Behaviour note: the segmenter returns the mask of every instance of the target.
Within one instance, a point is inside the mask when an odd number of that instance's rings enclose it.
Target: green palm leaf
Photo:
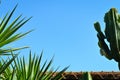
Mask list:
[[[41,63],[43,52],[41,52],[41,55],[39,57],[35,55],[32,57],[31,53],[32,54],[30,50],[29,60],[28,65],[25,59],[24,60],[24,56],[23,58],[19,58],[18,60],[18,57],[15,61],[14,59],[15,69],[15,71],[13,79],[14,80],[14,77],[16,77],[16,80],[57,80],[62,79],[62,73],[66,71],[68,67],[64,68],[62,71],[58,72],[57,71],[59,69],[56,69],[55,72],[52,68],[51,70],[51,66],[53,59],[53,57],[47,64],[47,61],[44,62],[42,66]],[[55,73],[57,72],[57,74]]]
[[[13,10],[12,10],[10,14],[8,13],[5,15],[0,24],[0,56],[5,55],[11,55],[12,53],[12,58],[7,61],[8,60],[1,60],[0,63],[0,79],[5,80],[57,80],[62,79],[62,76],[61,76],[63,72],[65,72],[68,67],[65,68],[57,74],[56,73],[58,69],[58,68],[54,71],[55,70],[51,69],[51,65],[53,61],[53,57],[48,63],[47,60],[42,64],[44,65],[41,65],[41,62],[43,53],[42,51],[40,56],[33,55],[35,56],[32,57],[31,53],[32,54],[30,50],[29,60],[28,64],[23,56],[23,58],[15,58],[19,55],[18,54],[14,54],[11,52],[26,48],[28,47],[16,48],[2,48],[4,47],[8,44],[9,44],[16,41],[17,40],[24,36],[32,31],[32,30],[29,31],[25,33],[19,33],[15,34],[23,25],[31,19],[31,17],[27,19],[24,18],[20,19],[22,15],[19,15],[16,19],[12,21],[12,23],[10,23],[11,21],[9,20],[12,18],[13,14],[17,7],[17,4]],[[14,65],[11,63],[14,62]]]
[[[11,71],[10,71],[11,70],[9,65],[15,60],[15,58],[18,56],[18,54],[14,55],[11,59],[9,59],[9,61],[4,61],[4,60],[1,60],[1,62],[0,62],[0,77],[4,76],[6,78],[10,76]],[[1,75],[3,75],[1,76]],[[9,75],[8,75],[9,74]],[[6,76],[6,77],[5,76]]]
[[[11,17],[12,19],[13,14],[15,11],[17,7],[17,5],[16,5],[13,10],[9,13],[6,14],[3,18],[0,24],[0,58],[1,56],[0,63],[0,79],[5,80],[9,80],[7,79],[11,80],[13,79],[15,74],[16,70],[15,66],[12,65],[12,63],[18,55],[19,54],[14,54],[11,52],[27,48],[29,47],[24,46],[26,47],[14,48],[10,48],[12,47],[8,48],[5,48],[6,45],[16,41],[17,40],[24,36],[32,31],[32,30],[29,31],[25,33],[19,33],[15,34],[23,25],[31,19],[31,17],[27,19],[24,18],[20,19],[22,16],[23,15],[19,15],[16,19],[11,22]],[[11,55],[11,54],[13,55],[12,58],[10,58],[7,60],[2,59],[2,56],[5,55]]]
[[[19,48],[14,48],[10,49],[12,48],[6,49],[0,49],[0,53],[6,53],[4,54],[0,54],[1,55],[10,55],[12,54],[7,52],[16,51],[21,49],[30,48],[26,46],[23,47]]]
[[[80,80],[93,80],[91,75],[90,72],[85,72],[84,74],[83,72],[82,79]]]
[[[22,15],[18,16],[11,24],[10,21],[11,17],[12,19],[13,14],[15,11],[17,7],[17,4],[13,10],[12,10],[10,14],[8,12],[3,19],[0,24],[0,55],[8,52],[9,52],[9,49],[4,50],[4,49],[1,48],[4,47],[6,45],[16,41],[17,40],[24,36],[32,31],[32,30],[29,31],[25,33],[19,33],[15,34],[15,32],[16,32],[27,22],[31,19],[31,17],[27,19],[24,18],[20,20],[20,19]],[[22,48],[17,48],[17,49],[15,48],[11,49],[15,51],[18,50],[26,48],[26,47]],[[2,53],[3,51],[4,53]],[[11,25],[8,25],[9,24]]]

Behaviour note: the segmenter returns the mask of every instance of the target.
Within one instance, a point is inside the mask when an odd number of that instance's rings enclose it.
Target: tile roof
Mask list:
[[[93,79],[94,80],[120,80],[120,72],[116,72],[112,71],[113,72],[106,72],[103,71],[99,72],[90,72]],[[78,80],[82,78],[82,74],[85,72],[66,72],[62,74],[63,78],[62,80]]]

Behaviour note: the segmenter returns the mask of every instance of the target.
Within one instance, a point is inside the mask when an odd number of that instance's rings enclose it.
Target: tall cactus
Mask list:
[[[104,19],[105,25],[105,30],[104,34],[101,30],[99,22],[96,22],[94,25],[96,32],[97,30],[98,44],[100,48],[100,51],[101,55],[105,56],[106,58],[110,60],[113,59],[117,62],[118,62],[118,66],[120,71],[120,14],[118,14],[117,10],[115,8],[111,8],[105,15]],[[108,43],[107,44],[105,40],[107,40]]]

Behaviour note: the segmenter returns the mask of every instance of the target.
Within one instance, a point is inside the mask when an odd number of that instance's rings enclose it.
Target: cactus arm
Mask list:
[[[100,52],[103,57],[104,55],[107,59],[111,60],[112,58],[111,52],[110,52],[109,48],[104,40],[104,39],[99,36],[98,37],[99,41],[98,44],[100,48]]]
[[[104,40],[105,39],[105,35],[102,33],[99,22],[96,22],[94,25],[96,31],[98,32],[97,35],[99,42],[98,40],[98,44],[100,48],[100,53],[101,55],[106,57],[107,59],[111,60],[112,58],[110,51],[107,45]]]
[[[113,59],[111,55],[107,53],[102,49],[100,49],[100,53],[101,55],[106,57],[106,58],[110,60]]]
[[[97,23],[94,23],[94,27],[96,31],[97,31],[99,36],[104,39],[105,39],[105,36],[101,30],[101,28],[99,22],[95,22]]]

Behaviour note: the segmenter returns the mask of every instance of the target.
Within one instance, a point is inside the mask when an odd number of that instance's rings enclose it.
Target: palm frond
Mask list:
[[[33,58],[32,55],[30,54],[32,54],[30,50],[29,59],[28,65],[24,57],[23,58],[19,58],[18,60],[18,58],[15,60],[14,61],[15,66],[16,70],[15,70],[16,72],[14,73],[17,79],[18,80],[57,80],[62,79],[62,73],[66,71],[68,67],[65,68],[59,72],[56,71],[58,70],[58,68],[55,70],[51,69],[51,65],[53,61],[53,57],[49,62],[45,61],[42,66],[41,63],[43,53],[42,51],[39,57],[34,54]],[[57,72],[57,74],[55,73]]]
[[[30,48],[26,46],[23,47],[15,48],[4,49],[0,49],[0,53],[3,53],[1,54],[0,55],[10,55],[12,54],[8,52],[15,51],[23,49]]]
[[[17,7],[17,4],[10,13],[6,13],[6,14],[3,18],[0,24],[0,57],[4,56],[2,55],[8,55],[6,56],[11,55],[12,55],[12,58],[8,58],[8,60],[1,59],[0,62],[0,79],[5,80],[12,80],[12,77],[13,79],[16,72],[16,67],[12,65],[12,62],[16,60],[15,59],[18,55],[19,54],[14,54],[11,52],[27,48],[29,47],[12,48],[7,48],[5,47],[6,45],[16,41],[17,40],[24,36],[32,31],[32,30],[29,31],[25,33],[18,33],[16,34],[17,31],[27,22],[31,19],[31,17],[27,19],[25,18],[19,19],[23,16],[21,15],[20,15],[12,21],[11,20],[12,17]],[[18,65],[20,64],[19,62]],[[12,71],[11,69],[12,66]]]
[[[11,75],[8,74],[11,73],[10,69],[11,71],[10,65],[15,59],[18,55],[17,53],[16,55],[15,55],[10,59],[7,61],[8,60],[4,61],[3,58],[0,62],[0,76],[3,75],[3,76],[7,76],[7,77]],[[7,71],[7,72],[6,73],[6,71]],[[6,78],[6,77],[5,77],[5,78]]]
[[[5,15],[0,24],[0,54],[1,56],[4,52],[5,53],[9,52],[9,49],[4,50],[4,49],[1,48],[4,47],[6,45],[16,41],[17,40],[24,36],[32,31],[34,30],[31,30],[25,33],[19,33],[15,34],[23,25],[31,19],[31,17],[27,19],[24,18],[20,19],[22,16],[23,15],[20,15],[14,20],[12,22],[10,21],[13,15],[13,14],[15,11],[17,7],[17,5],[16,5],[13,10],[12,10],[10,14],[8,13]],[[18,50],[26,48],[25,47],[21,48],[19,48],[15,49],[17,48],[11,49],[15,51]]]

